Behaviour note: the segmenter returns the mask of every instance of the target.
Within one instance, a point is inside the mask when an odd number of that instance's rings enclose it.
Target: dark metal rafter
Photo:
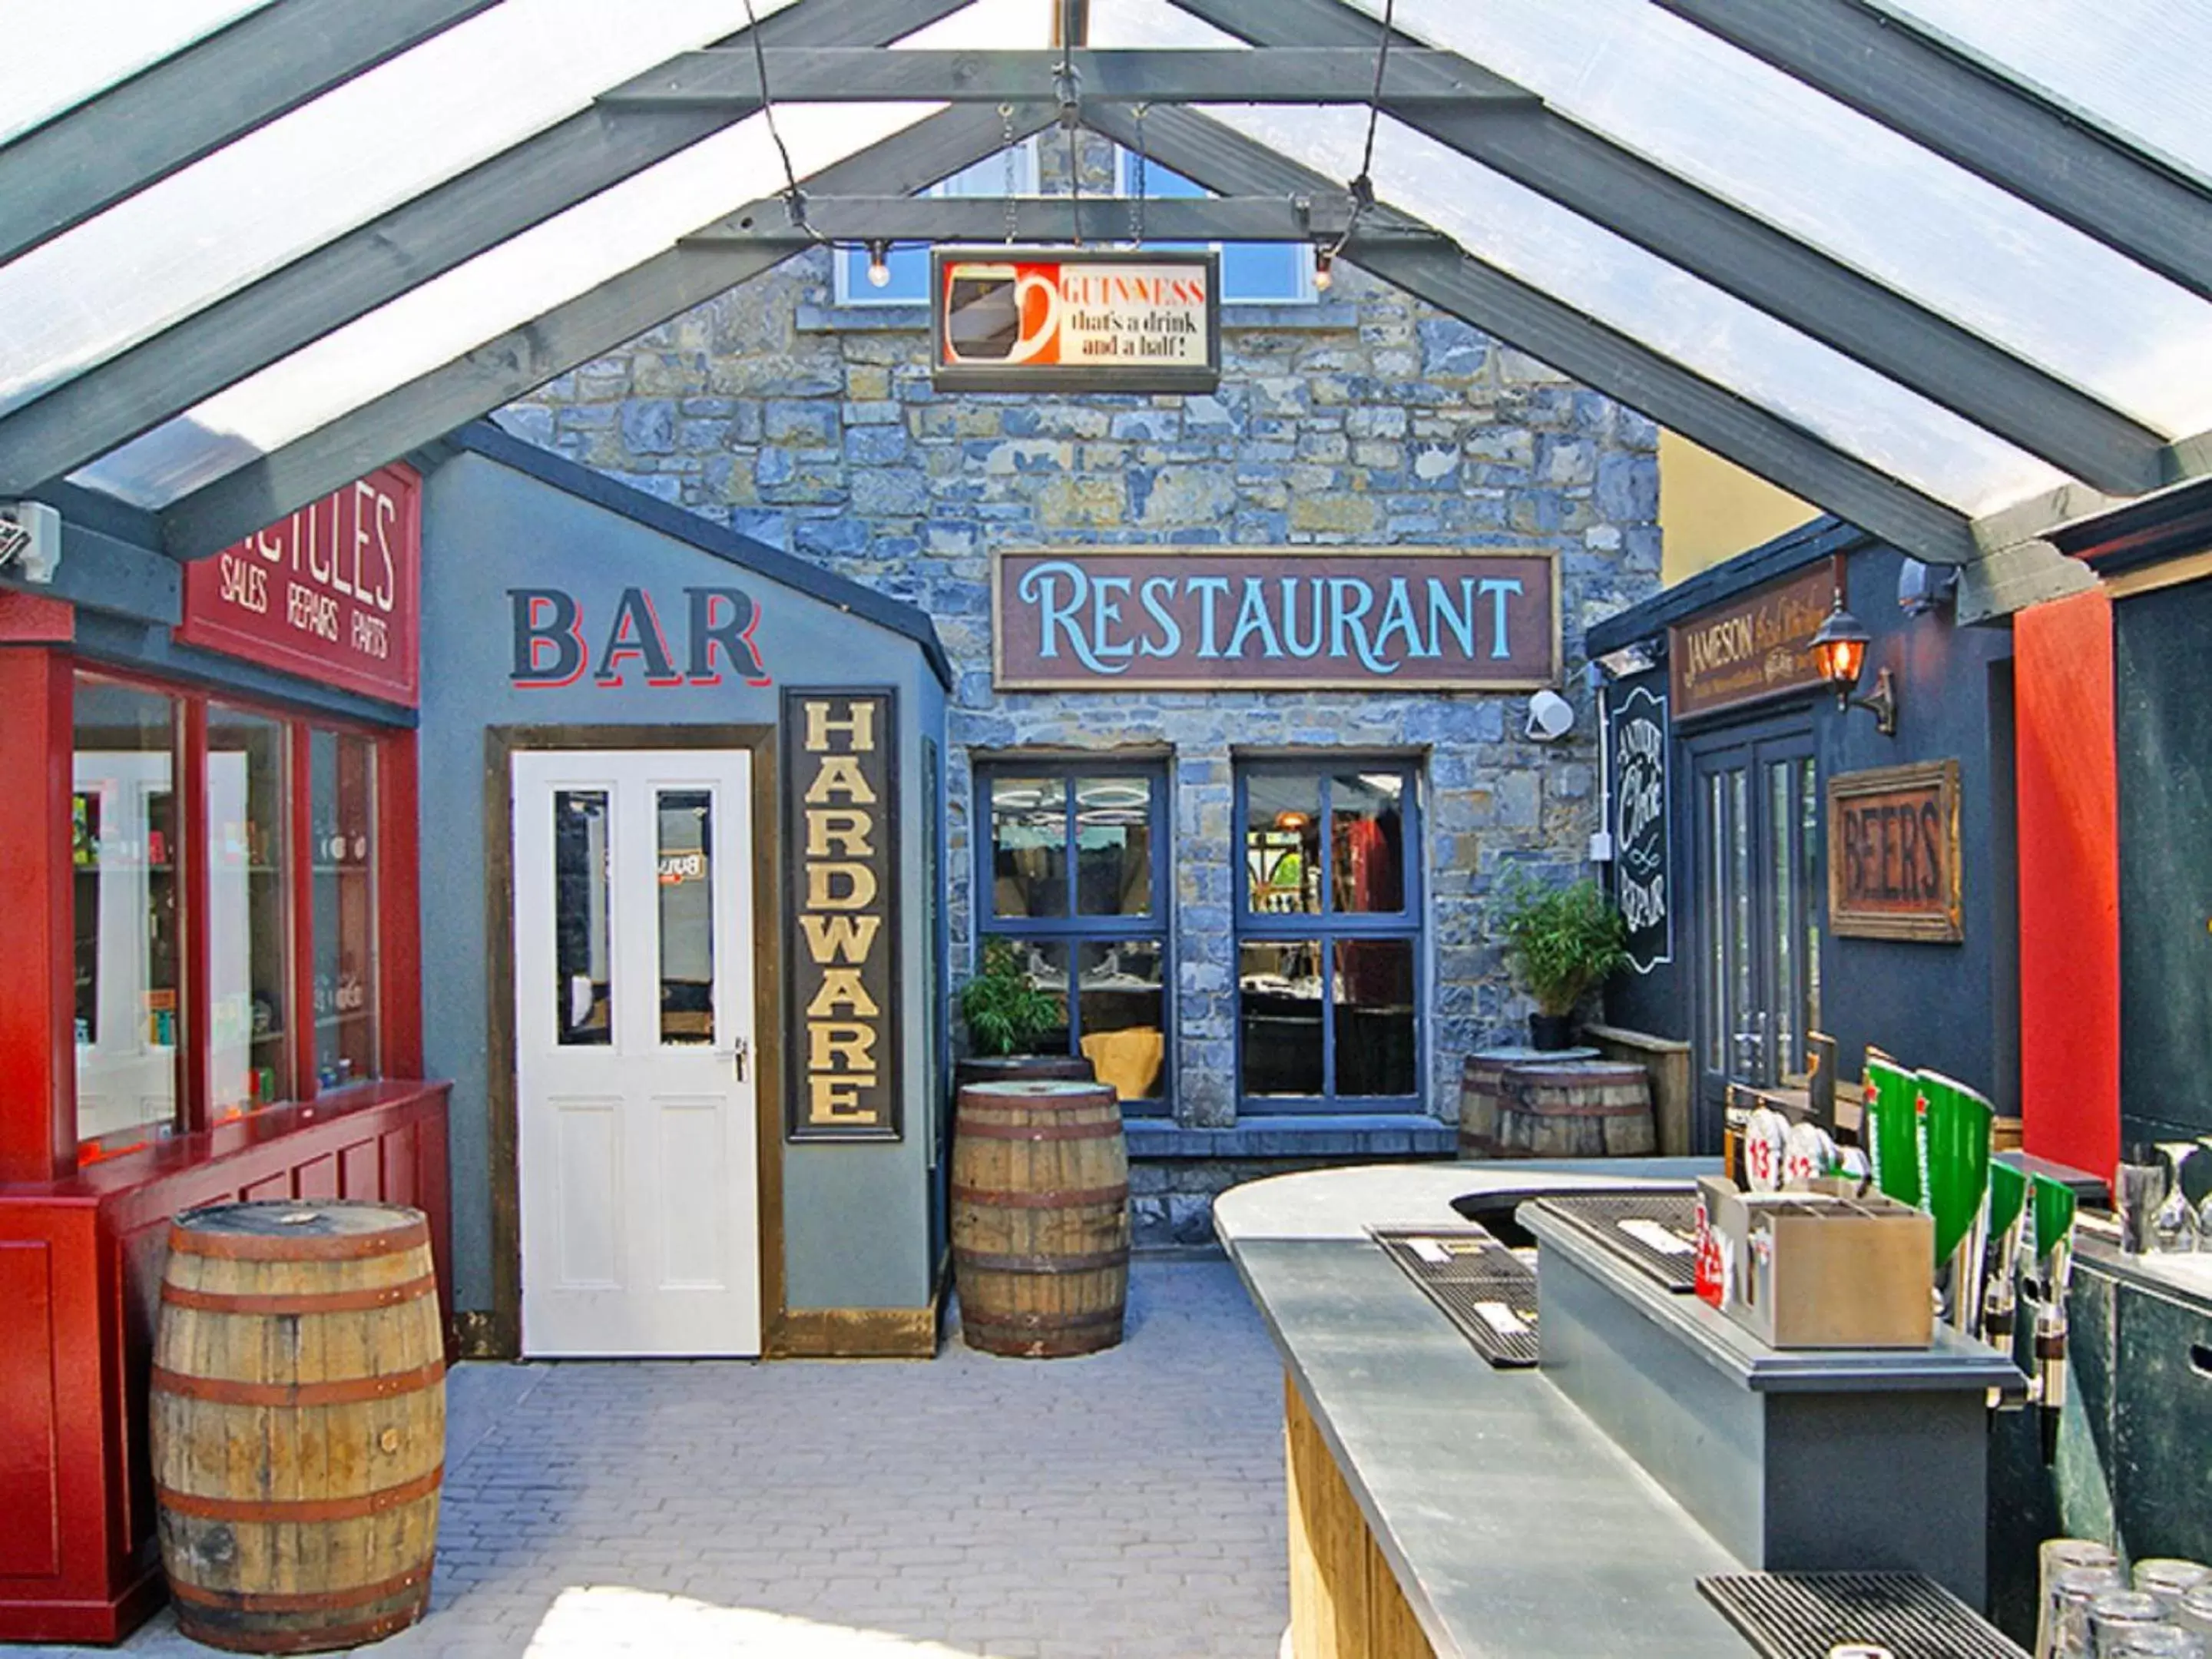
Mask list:
[[[1133,199],[1066,196],[1014,198],[839,196],[805,191],[806,226],[824,239],[848,242],[998,243],[1008,236],[1024,243],[1133,240],[1140,223]],[[1140,214],[1143,235],[1151,242],[1334,242],[1352,230],[1355,217],[1351,199],[1343,191],[1324,191],[1310,198],[1285,196],[1146,199]],[[787,212],[732,216],[681,240],[685,246],[737,246],[788,239],[791,229]],[[1433,230],[1382,231],[1370,220],[1361,229],[1431,245],[1455,246]]]
[[[478,12],[495,0],[280,0],[245,16],[0,148],[0,263],[13,258],[192,161]]]
[[[2035,89],[1964,58],[1891,16],[1854,0],[1656,0],[1656,3],[1827,95],[1863,113],[2200,295],[2212,297],[2212,198],[2201,185],[2050,101]]]
[[[1467,320],[1792,492],[1867,528],[1908,552],[1931,562],[1961,562],[1976,553],[1965,515],[1552,297],[1451,247],[1435,249],[1385,244],[1363,249],[1355,241],[1347,258],[1418,298]],[[1147,149],[1165,164],[1212,189],[1236,192],[1313,192],[1329,189],[1328,181],[1212,120],[1185,110],[1150,112],[1144,125]],[[1086,117],[1092,127],[1123,143],[1134,142],[1133,124],[1118,111],[1101,111]]]
[[[615,115],[588,108],[186,318],[140,344],[60,384],[0,418],[0,498],[27,491],[114,448],[348,322],[740,119],[750,110],[740,106]],[[803,0],[762,21],[763,40],[787,46],[885,44],[959,9],[965,0]]]
[[[1083,103],[1237,102],[1292,105],[1364,102],[1374,90],[1375,54],[1371,48],[1077,49],[1066,55]],[[1055,50],[781,49],[765,50],[768,88],[778,100],[797,102],[865,102],[914,100],[993,103],[1050,95],[1062,54]],[[762,84],[759,66],[750,50],[724,48],[692,52],[600,95],[599,106],[618,111],[708,108],[757,102]],[[1413,49],[1393,53],[1387,70],[1386,97],[1408,104],[1534,105],[1534,95],[1451,54]]]
[[[2044,370],[1671,173],[1541,106],[1470,115],[1421,104],[1389,104],[1384,106],[1403,123],[1605,228],[2014,444],[2106,490],[2132,494],[2158,484],[2165,437]],[[1261,46],[1356,46],[1377,40],[1376,20],[1336,0],[1176,0],[1176,4],[1213,26]],[[1422,43],[1401,34],[1395,39],[1417,52]]]
[[[246,465],[173,504],[161,515],[164,545],[178,558],[204,557],[425,442],[514,401],[539,385],[760,273],[811,244],[795,231],[787,240],[741,247],[675,247],[617,276],[562,306],[349,412],[339,420]],[[808,179],[807,185],[825,193],[909,193],[999,151],[1004,143],[997,111],[957,107],[933,116]],[[1016,106],[1011,118],[1018,140],[1048,126],[1057,112],[1045,104]],[[781,199],[769,197],[729,216],[789,225]]]

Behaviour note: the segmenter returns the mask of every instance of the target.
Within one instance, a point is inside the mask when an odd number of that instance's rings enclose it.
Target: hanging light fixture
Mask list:
[[[1313,284],[1316,292],[1327,292],[1333,287],[1334,252],[1333,248],[1317,244],[1315,249],[1315,265]]]
[[[866,277],[872,286],[880,289],[889,284],[891,274],[888,263],[890,245],[884,240],[871,240],[866,245],[868,258]]]
[[[1893,738],[1896,731],[1897,702],[1892,671],[1887,665],[1878,671],[1873,692],[1864,698],[1852,696],[1860,679],[1871,637],[1862,623],[1844,608],[1840,591],[1835,596],[1831,611],[1811,638],[1810,647],[1818,672],[1836,691],[1839,710],[1862,707],[1875,714],[1879,733]]]

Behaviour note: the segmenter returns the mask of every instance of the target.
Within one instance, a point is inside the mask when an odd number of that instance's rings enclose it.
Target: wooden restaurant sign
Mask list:
[[[993,576],[995,684],[1002,690],[1529,690],[1556,684],[1560,672],[1559,582],[1555,556],[1537,550],[1471,553],[1429,549],[1101,547],[996,552]]]
[[[1963,938],[1960,892],[1958,762],[1947,760],[1868,770],[1831,778],[1827,788],[1831,929],[1838,935],[1957,943]]]
[[[932,267],[933,381],[943,388],[994,391],[1210,392],[1218,384],[1220,368],[1218,252],[994,247],[934,249]]]
[[[896,1140],[901,1135],[897,1006],[896,701],[890,690],[787,690],[782,702],[787,936],[787,1138],[791,1140]]]
[[[1824,560],[1795,574],[1753,590],[1669,629],[1668,653],[1674,716],[1678,720],[1820,686],[1822,682],[1809,647],[1839,590],[1840,573],[1834,561]]]
[[[185,569],[179,641],[247,659],[321,683],[411,707],[418,703],[420,480],[410,468],[395,465],[380,469],[210,557],[192,562]]]

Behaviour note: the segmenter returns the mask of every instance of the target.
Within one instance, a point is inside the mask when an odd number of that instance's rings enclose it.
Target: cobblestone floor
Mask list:
[[[453,1429],[433,1613],[423,1625],[371,1650],[392,1659],[584,1659],[585,1656],[774,1655],[795,1659],[937,1659],[981,1655],[1059,1659],[1273,1659],[1285,1619],[1279,1370],[1264,1331],[1226,1263],[1142,1261],[1133,1269],[1129,1340],[1109,1354],[1046,1363],[992,1359],[953,1342],[934,1363],[565,1364],[461,1367],[452,1380]],[[177,1633],[166,1613],[119,1650],[138,1659],[210,1653]],[[105,1650],[25,1647],[22,1655],[94,1654]]]

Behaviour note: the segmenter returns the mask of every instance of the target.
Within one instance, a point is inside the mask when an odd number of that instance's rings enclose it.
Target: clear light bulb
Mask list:
[[[866,269],[866,278],[871,286],[880,289],[888,285],[891,275],[888,262],[888,247],[881,243],[871,243],[868,248],[869,260]]]
[[[1334,281],[1334,254],[1327,248],[1316,248],[1315,258],[1314,287],[1317,292],[1326,292],[1332,288]]]

